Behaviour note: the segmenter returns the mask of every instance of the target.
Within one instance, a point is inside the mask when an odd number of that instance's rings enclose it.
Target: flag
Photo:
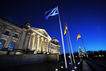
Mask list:
[[[55,15],[59,14],[58,11],[58,7],[55,8],[51,10],[46,11],[45,14],[47,20],[50,16],[57,16]]]
[[[77,37],[77,41],[80,37],[81,38],[80,32]]]
[[[68,25],[65,25],[64,36],[66,34],[67,26]]]

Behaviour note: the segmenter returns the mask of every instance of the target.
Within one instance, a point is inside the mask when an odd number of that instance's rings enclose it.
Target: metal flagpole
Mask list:
[[[61,34],[62,43],[63,47],[64,56],[65,64],[65,68],[67,68],[67,63],[65,51],[64,44],[63,36],[62,29],[60,16],[59,11],[59,9],[57,5],[58,11],[58,15],[60,28]]]
[[[68,35],[70,43],[72,54],[73,60],[75,65],[75,58],[74,57],[72,45],[69,33],[68,28],[67,26]]]
[[[69,53],[70,57],[70,61],[73,66],[73,64],[71,54],[70,47],[69,49],[69,45],[68,41],[69,43],[67,34],[66,32],[67,41]]]
[[[85,47],[84,43],[82,38],[81,38],[84,48],[86,55],[86,57],[88,57]]]

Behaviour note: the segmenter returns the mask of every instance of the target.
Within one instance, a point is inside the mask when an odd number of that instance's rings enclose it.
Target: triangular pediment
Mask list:
[[[46,30],[38,28],[35,28],[33,27],[31,28],[35,30],[46,37],[50,38],[51,40],[51,38],[46,31]]]

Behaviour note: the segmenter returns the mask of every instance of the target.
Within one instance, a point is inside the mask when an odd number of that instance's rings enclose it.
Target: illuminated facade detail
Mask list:
[[[60,48],[59,41],[56,39],[54,39],[50,41],[49,48],[49,52],[56,54],[57,54],[57,51],[59,55],[60,53]]]
[[[11,52],[16,52],[20,50],[22,52],[26,53],[30,52],[34,54],[41,53],[45,53],[56,54],[60,54],[60,45],[58,44],[58,40],[54,39],[52,40],[50,36],[48,34],[44,29],[36,28],[30,26],[29,21],[26,21],[26,23],[20,27],[20,26],[13,24],[7,20],[5,19],[0,18],[0,51],[5,50],[9,51],[8,50],[10,46],[11,48],[10,47]]]

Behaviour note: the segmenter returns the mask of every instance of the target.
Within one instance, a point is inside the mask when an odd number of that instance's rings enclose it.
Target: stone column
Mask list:
[[[48,45],[48,40],[46,38],[46,51],[48,54],[48,47],[49,43]]]
[[[26,31],[23,30],[19,40],[19,44],[18,49],[23,49],[23,47],[26,37],[25,39],[26,35]]]
[[[35,50],[35,33],[32,33],[32,50]]]
[[[41,41],[41,52],[43,52],[44,48],[43,50],[44,46],[44,38],[42,36]]]
[[[26,49],[24,50],[28,49],[29,37],[29,35],[31,34],[27,33],[25,39],[23,49]]]
[[[43,46],[43,52],[46,52],[46,39],[44,37],[44,46],[43,44],[44,48]]]
[[[1,40],[1,36],[5,31],[5,27],[6,29],[5,25],[1,25],[0,30],[0,38]]]
[[[31,46],[32,40],[32,34],[30,34],[29,38],[28,49],[31,50],[31,48],[32,44]]]
[[[39,49],[40,41],[40,37],[41,36],[37,35],[37,46],[36,50],[38,53]]]
[[[44,39],[44,52],[47,52],[47,39]]]
[[[37,52],[37,33],[35,36],[35,40],[34,47],[35,49],[34,54],[38,53]]]
[[[41,36],[39,39],[39,52],[41,52]]]

